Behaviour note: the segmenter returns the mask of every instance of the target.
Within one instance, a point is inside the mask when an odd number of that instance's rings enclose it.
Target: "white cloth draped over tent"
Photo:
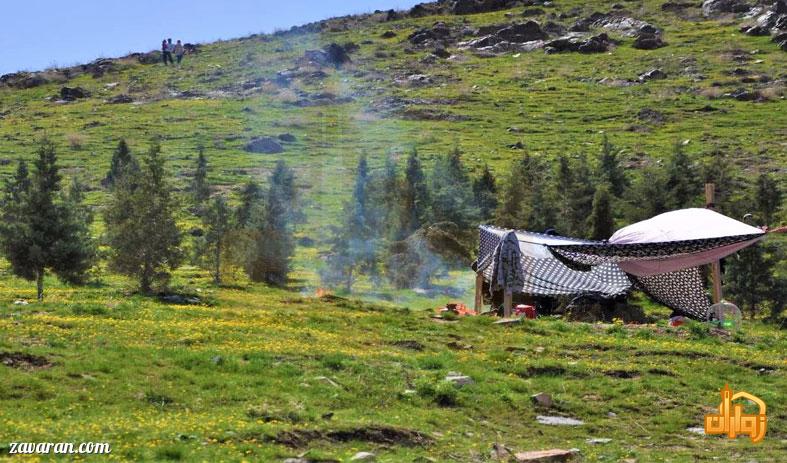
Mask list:
[[[686,209],[665,213],[620,229],[607,241],[602,242],[543,235],[529,232],[504,230],[489,226],[480,226],[480,242],[477,268],[491,284],[492,289],[507,289],[517,292],[539,295],[562,295],[595,294],[610,297],[627,292],[633,284],[661,303],[695,318],[705,319],[711,303],[705,292],[700,267],[717,260],[755,243],[765,236],[764,231],[707,209]],[[500,256],[522,255],[514,265]],[[518,240],[519,255],[506,250]]]

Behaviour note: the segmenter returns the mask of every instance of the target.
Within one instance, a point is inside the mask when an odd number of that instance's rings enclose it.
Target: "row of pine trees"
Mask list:
[[[642,169],[636,179],[622,162],[625,153],[604,136],[597,155],[562,155],[553,163],[527,153],[507,164],[499,181],[485,164],[475,176],[465,166],[458,148],[434,158],[428,170],[414,148],[402,164],[389,154],[381,167],[372,171],[365,156],[359,159],[351,199],[344,205],[339,222],[330,229],[320,274],[324,284],[351,292],[359,278],[378,284],[385,280],[397,288],[427,287],[451,268],[465,268],[476,253],[478,224],[489,223],[499,226],[601,240],[609,238],[616,228],[674,209],[702,205],[703,183],[715,182],[719,188],[717,202],[721,212],[739,219],[749,212],[756,224],[774,224],[780,217],[782,194],[776,181],[766,173],[759,176],[753,189],[738,175],[725,156],[717,153],[705,166],[688,156],[679,143],[665,161]],[[38,299],[44,298],[44,274],[50,271],[66,282],[81,284],[88,280],[99,259],[99,245],[105,248],[110,270],[134,278],[144,294],[166,286],[172,271],[188,259],[210,272],[218,285],[226,272],[243,271],[250,280],[285,286],[295,248],[294,229],[304,219],[293,171],[280,161],[276,164],[265,187],[252,181],[243,186],[233,206],[208,183],[208,162],[201,148],[186,196],[176,194],[158,144],[154,142],[140,158],[132,154],[127,143],[121,139],[112,157],[110,168],[102,183],[109,193],[109,201],[101,209],[105,230],[98,238],[92,236],[93,211],[84,204],[85,187],[74,178],[64,190],[53,143],[42,140],[31,171],[23,160],[3,188],[0,234],[1,248],[15,275],[36,282]],[[757,307],[768,306],[774,318],[781,313],[787,296],[787,285],[777,270],[783,251],[770,243],[748,248],[727,260],[725,280],[734,299],[753,314]],[[184,233],[176,219],[185,211],[198,217],[203,226],[193,230],[191,252],[185,252]]]
[[[199,217],[203,226],[196,232],[193,255],[187,256],[183,245],[184,234],[177,223],[183,199],[176,195],[159,146],[155,141],[140,160],[132,154],[126,142],[121,139],[113,155],[110,169],[103,182],[110,194],[108,202],[102,209],[105,232],[97,240],[91,235],[92,212],[84,203],[84,188],[74,177],[67,191],[63,190],[55,146],[49,140],[43,140],[38,147],[32,172],[24,161],[20,161],[14,176],[5,183],[2,200],[2,222],[0,226],[0,245],[15,275],[36,282],[38,300],[44,298],[44,274],[49,271],[68,283],[81,284],[87,281],[99,258],[99,244],[107,246],[109,269],[136,279],[141,292],[147,294],[166,286],[172,272],[188,258],[210,271],[215,283],[220,283],[224,268],[241,267],[251,280],[280,285],[286,283],[291,257],[294,251],[293,226],[297,218],[297,201],[294,172],[282,162],[277,163],[270,177],[267,190],[252,182],[244,186],[240,204],[232,210],[223,195],[212,195],[207,179],[207,160],[200,149],[193,181],[189,188],[190,211]]]
[[[359,159],[352,198],[345,204],[340,224],[332,229],[329,253],[321,275],[324,284],[350,292],[358,279],[367,278],[374,284],[385,279],[398,289],[426,286],[453,267],[465,269],[476,252],[478,223],[489,223],[497,226],[599,240],[608,239],[617,228],[672,210],[688,207],[703,207],[704,182],[715,182],[718,188],[717,205],[722,213],[740,219],[751,212],[754,225],[775,224],[783,198],[776,181],[768,174],[760,175],[753,189],[742,179],[724,156],[716,152],[706,165],[691,158],[679,142],[665,161],[643,168],[636,178],[623,163],[625,152],[603,135],[597,155],[560,155],[554,163],[527,153],[509,163],[498,180],[486,164],[474,178],[464,165],[458,149],[436,157],[430,171],[426,171],[416,149],[409,153],[401,173],[393,157],[387,156],[383,167],[371,172],[365,155]],[[768,242],[747,249],[726,260],[726,281],[731,297],[752,313],[759,307],[769,307],[774,318],[782,312],[787,295],[785,280],[777,275],[777,267],[782,251]]]

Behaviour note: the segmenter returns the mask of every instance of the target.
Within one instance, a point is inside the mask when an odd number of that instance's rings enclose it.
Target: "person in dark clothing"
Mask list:
[[[168,66],[168,62],[174,64],[174,62],[171,54],[172,50],[170,43],[169,44],[166,39],[162,41],[161,49],[162,53],[162,59],[164,64]]]

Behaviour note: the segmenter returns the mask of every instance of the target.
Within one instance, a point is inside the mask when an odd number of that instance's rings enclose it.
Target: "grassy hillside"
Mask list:
[[[486,461],[494,442],[516,451],[578,447],[588,461],[688,461],[707,460],[779,462],[785,452],[785,337],[758,322],[746,323],[741,334],[720,336],[697,324],[676,329],[652,325],[635,326],[568,323],[549,318],[508,328],[492,325],[489,318],[477,317],[439,323],[431,319],[429,307],[395,308],[333,298],[314,298],[265,288],[213,289],[205,273],[185,268],[178,277],[200,289],[201,305],[175,305],[125,294],[109,281],[104,287],[75,290],[60,287],[49,292],[47,303],[22,306],[5,303],[0,320],[0,368],[0,460],[8,450],[7,442],[111,442],[113,460],[276,461],[306,453],[307,461],[346,461],[358,451],[374,451],[381,461]],[[725,382],[760,396],[768,405],[768,433],[763,444],[695,434],[687,429],[702,426],[704,415],[719,405],[718,391]],[[537,424],[536,415],[573,417],[586,423],[577,427]],[[19,296],[22,282],[4,277],[0,296],[5,302]],[[459,388],[444,382],[450,371],[470,376],[474,383]],[[550,409],[532,405],[530,395],[547,391],[555,401]],[[608,444],[589,444],[589,438],[612,438]]]
[[[137,155],[159,138],[178,188],[186,187],[201,145],[210,161],[210,181],[232,198],[247,179],[264,180],[279,158],[295,168],[307,218],[296,234],[316,244],[298,247],[292,286],[282,291],[240,281],[219,289],[211,285],[206,271],[183,266],[174,277],[174,290],[198,296],[198,304],[179,305],[133,295],[130,282],[99,270],[96,284],[78,289],[48,278],[45,303],[14,304],[34,297],[34,285],[12,277],[7,265],[0,267],[0,459],[8,458],[9,441],[111,442],[116,460],[277,461],[303,454],[303,461],[347,460],[358,451],[374,451],[381,461],[487,461],[494,442],[517,451],[577,447],[588,461],[781,461],[787,452],[784,403],[787,342],[781,329],[752,320],[733,336],[710,332],[702,325],[665,329],[666,310],[638,300],[658,324],[636,326],[570,323],[550,318],[503,329],[483,317],[440,323],[431,319],[433,308],[451,298],[470,300],[471,272],[453,272],[434,292],[398,291],[361,282],[357,287],[365,301],[313,297],[327,227],[337,221],[342,202],[348,198],[358,157],[365,152],[373,170],[381,167],[386,153],[402,156],[415,145],[429,166],[435,157],[458,145],[468,166],[476,172],[487,162],[499,176],[525,151],[550,160],[561,153],[598,153],[603,132],[625,150],[624,162],[634,178],[641,167],[659,164],[679,140],[696,163],[711,163],[724,156],[745,179],[770,171],[787,188],[787,118],[785,90],[787,56],[770,37],[740,34],[741,17],[704,18],[698,5],[662,9],[662,1],[559,1],[547,6],[523,7],[459,16],[444,9],[426,16],[377,14],[334,19],[287,32],[200,45],[178,68],[141,63],[138,55],[109,59],[81,68],[14,77],[37,85],[0,84],[0,174],[10,175],[17,159],[32,159],[36,140],[45,135],[56,143],[66,176],[78,176],[89,185],[88,201],[99,210],[108,194],[100,186],[119,138],[126,138]],[[535,21],[567,27],[595,12],[613,12],[655,25],[667,45],[653,50],[636,49],[631,35],[593,26],[587,36],[605,32],[618,43],[602,53],[482,52],[459,44],[481,37],[485,26]],[[761,397],[769,406],[769,431],[763,445],[688,432],[718,405],[718,390],[726,383]],[[309,62],[303,55],[332,43],[349,44],[351,62],[338,69]],[[448,58],[433,56],[437,46],[414,44],[408,37],[441,21],[449,29]],[[280,154],[249,153],[243,148],[252,138],[293,134]],[[539,425],[536,415],[560,415],[585,421],[581,427]],[[470,376],[474,383],[457,389],[443,380],[451,371]],[[530,395],[549,392],[556,403],[549,409],[532,405]],[[90,96],[63,102],[61,88],[83,88]],[[666,78],[639,80],[640,74],[659,68]],[[183,212],[184,230],[198,219]],[[606,445],[586,442],[593,437],[612,438]],[[122,94],[132,102],[111,103]]]

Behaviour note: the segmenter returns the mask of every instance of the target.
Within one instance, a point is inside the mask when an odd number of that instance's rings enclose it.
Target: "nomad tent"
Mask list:
[[[767,232],[707,209],[685,209],[665,213],[620,229],[608,241],[592,241],[498,228],[486,225],[480,227],[479,256],[474,266],[480,278],[489,283],[490,291],[504,291],[506,295],[517,293],[545,296],[593,294],[608,298],[627,293],[633,285],[657,301],[696,319],[706,320],[709,314],[710,302],[705,290],[700,271],[701,267],[755,243],[765,236]]]

